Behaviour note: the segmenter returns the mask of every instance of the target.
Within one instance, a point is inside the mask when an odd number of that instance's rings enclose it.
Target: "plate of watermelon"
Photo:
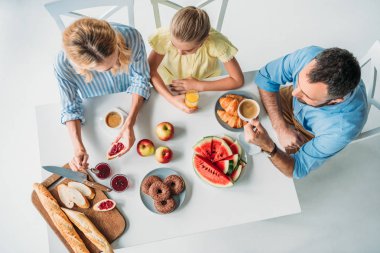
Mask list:
[[[238,141],[226,135],[222,137],[214,136],[207,136],[198,141],[193,148],[194,149],[193,162],[193,167],[196,173],[202,180],[211,185],[217,187],[230,187],[234,185],[240,177],[246,165],[247,157],[244,151]]]

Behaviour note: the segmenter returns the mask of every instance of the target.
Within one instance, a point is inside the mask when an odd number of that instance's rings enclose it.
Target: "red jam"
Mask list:
[[[114,203],[113,202],[108,200],[109,201],[105,201],[100,204],[99,207],[100,210],[104,210],[107,209],[107,210],[113,207]]]
[[[96,165],[95,169],[99,171],[96,175],[99,179],[104,179],[109,177],[111,172],[111,169],[107,163],[100,163]]]
[[[124,149],[124,147],[123,143],[120,142],[116,143],[116,144],[112,146],[111,151],[109,153],[110,156],[112,156],[116,154],[117,154]]]
[[[111,180],[111,185],[114,190],[120,192],[125,190],[128,186],[128,182],[127,177],[121,174],[116,174]]]

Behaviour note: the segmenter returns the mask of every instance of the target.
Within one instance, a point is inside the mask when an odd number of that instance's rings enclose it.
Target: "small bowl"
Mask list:
[[[255,100],[251,99],[245,99],[241,101],[238,106],[238,110],[237,110],[239,118],[245,121],[249,122],[249,121],[258,117],[260,113],[260,107],[258,103]],[[241,106],[245,103],[253,103],[257,110],[255,114],[252,117],[248,118],[243,115],[242,116],[241,110]]]
[[[104,120],[105,125],[109,128],[113,129],[117,129],[121,127],[123,125],[125,118],[124,114],[120,109],[116,108],[112,108],[111,110],[106,113]],[[117,122],[118,121],[120,122]]]
[[[122,192],[126,190],[127,189],[129,185],[129,181],[127,177],[125,175],[121,174],[117,174],[113,176],[110,181],[110,185],[114,191],[118,192]]]

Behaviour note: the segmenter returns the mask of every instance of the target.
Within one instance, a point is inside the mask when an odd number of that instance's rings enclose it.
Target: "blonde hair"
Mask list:
[[[127,46],[122,34],[114,30],[107,21],[90,18],[84,18],[76,21],[68,27],[67,27],[63,33],[63,46],[68,58],[77,66],[74,66],[78,74],[84,76],[86,83],[90,82],[93,78],[89,68],[102,64],[104,60],[118,50],[118,57],[117,64],[110,69],[113,75],[117,74],[119,72],[128,72],[128,68],[131,58],[131,50]]]
[[[175,14],[171,22],[170,29],[171,35],[178,39],[182,41],[189,42],[198,42],[198,43],[202,42],[207,38],[211,28],[209,16],[205,11],[195,7],[191,6],[180,9],[176,14]]]

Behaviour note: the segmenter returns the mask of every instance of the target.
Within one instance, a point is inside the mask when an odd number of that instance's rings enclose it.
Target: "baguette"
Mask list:
[[[75,230],[73,225],[62,210],[56,200],[46,188],[46,187],[41,184],[35,183],[33,187],[42,205],[47,212],[49,216],[58,230],[73,250],[76,253],[90,253],[86,247],[84,243]]]
[[[79,228],[84,234],[97,248],[105,253],[113,253],[113,250],[111,246],[106,239],[96,227],[88,218],[84,213],[79,212],[64,208],[62,208],[62,209],[77,228]]]

